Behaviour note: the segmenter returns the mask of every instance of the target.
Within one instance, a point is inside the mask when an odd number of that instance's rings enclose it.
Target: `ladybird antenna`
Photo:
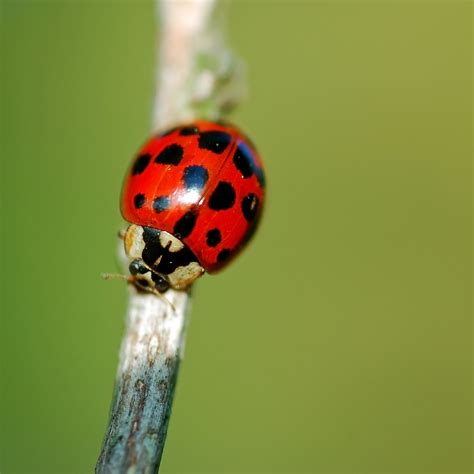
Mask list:
[[[127,275],[116,273],[102,273],[101,276],[104,280],[108,280],[117,279],[124,280],[130,283],[136,284],[142,290],[153,294],[161,299],[169,305],[174,312],[176,312],[176,308],[173,303],[155,288],[151,288],[140,283],[140,279],[136,279],[133,275]]]
[[[101,275],[102,279],[106,280],[119,279],[131,282],[131,276],[123,275],[125,274],[113,273],[102,273]]]

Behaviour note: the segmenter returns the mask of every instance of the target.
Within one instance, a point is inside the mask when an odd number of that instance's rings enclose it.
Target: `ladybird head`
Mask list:
[[[128,227],[124,237],[124,246],[129,265],[129,271],[132,276],[131,280],[139,289],[154,290],[162,293],[171,287],[178,290],[183,290],[189,287],[204,271],[194,255],[180,240],[167,232],[148,227],[133,224]]]

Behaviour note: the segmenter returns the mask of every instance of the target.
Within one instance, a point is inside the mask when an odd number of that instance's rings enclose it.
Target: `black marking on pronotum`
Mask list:
[[[185,169],[183,176],[184,181],[186,190],[202,190],[207,182],[209,177],[207,169],[205,167],[198,165],[193,165],[195,166],[190,166]]]
[[[233,159],[234,164],[241,174],[243,178],[250,178],[254,173],[259,183],[263,187],[265,187],[265,178],[264,174],[263,169],[258,166],[255,158],[255,154],[252,150],[246,143],[242,142],[238,146],[234,154]]]
[[[216,247],[220,243],[222,238],[221,233],[218,228],[215,228],[208,231],[206,237],[206,242],[209,247]]]
[[[183,136],[195,135],[199,133],[199,129],[195,126],[185,126],[187,127],[182,127],[179,132],[180,135]]]
[[[241,174],[243,178],[248,178],[252,176],[256,167],[253,155],[249,147],[244,143],[240,143],[235,152],[233,158],[233,162],[234,164]]]
[[[258,197],[254,193],[250,193],[242,199],[241,205],[242,211],[246,220],[250,222],[254,219],[258,211],[259,203]]]
[[[157,212],[161,212],[167,210],[170,206],[170,198],[167,196],[159,196],[153,200],[153,209]]]
[[[225,262],[230,256],[231,252],[231,250],[226,248],[220,251],[217,256],[217,261],[221,263]]]
[[[159,230],[148,227],[144,227],[143,237],[145,242],[145,247],[142,253],[143,261],[155,272],[165,275],[171,274],[179,267],[188,265],[192,262],[197,262],[196,258],[185,244],[179,251],[171,252],[169,249],[162,246],[159,238],[160,234]]]
[[[140,174],[145,170],[149,163],[151,159],[151,155],[147,154],[141,154],[143,155],[138,156],[132,168],[132,175],[136,175]]]
[[[222,154],[228,146],[232,140],[231,135],[225,132],[219,131],[207,131],[205,132],[201,132],[199,137],[198,144],[201,149],[209,150],[217,154]]]
[[[143,239],[145,242],[145,244],[151,243],[159,240],[160,232],[161,234],[160,230],[145,226],[143,228]]]
[[[144,204],[145,202],[145,198],[144,194],[140,193],[138,194],[136,194],[134,198],[134,205],[136,209],[137,209],[141,208]]]
[[[183,157],[184,152],[183,147],[177,144],[172,144],[163,149],[155,158],[155,163],[164,164],[178,165],[181,161]]]
[[[236,196],[235,190],[231,184],[224,181],[220,181],[212,193],[209,200],[209,207],[215,211],[230,209],[234,205]]]
[[[189,211],[180,218],[176,223],[174,227],[174,235],[180,240],[185,238],[189,236],[192,232],[196,223],[197,217],[197,213],[194,211]]]

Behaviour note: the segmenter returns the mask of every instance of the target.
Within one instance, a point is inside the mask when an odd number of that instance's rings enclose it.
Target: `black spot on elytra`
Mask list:
[[[196,223],[197,217],[197,213],[193,211],[189,211],[180,218],[176,223],[174,227],[174,235],[180,240],[185,238],[189,236],[192,232]]]
[[[215,247],[220,243],[222,238],[221,236],[221,232],[216,228],[215,228],[208,231],[207,234],[206,238],[206,242],[209,247]]]
[[[186,266],[193,262],[197,262],[196,258],[186,245],[178,251],[172,253],[168,248],[164,248],[159,240],[160,232],[159,230],[148,227],[144,227],[143,237],[145,242],[145,247],[142,253],[142,260],[155,272],[165,275],[172,274],[179,266]]]
[[[255,194],[251,193],[246,196],[242,199],[241,205],[242,211],[246,220],[250,222],[254,219],[258,211],[259,203],[258,197]]]
[[[198,190],[202,190],[209,178],[207,170],[202,166],[197,165],[193,166],[190,166],[185,169],[183,176],[184,183],[187,190],[194,189]]]
[[[170,206],[170,198],[167,196],[159,196],[153,200],[153,209],[157,212],[161,212],[167,210]]]
[[[259,183],[263,187],[265,187],[265,178],[264,174],[263,169],[258,166],[255,159],[255,155],[251,148],[246,143],[242,142],[237,148],[234,154],[233,160],[234,164],[241,174],[243,178],[250,178],[254,173]]]
[[[228,133],[219,131],[207,131],[201,133],[199,137],[198,144],[201,149],[209,150],[217,154],[222,154],[231,142],[231,137]]]
[[[181,136],[185,136],[194,135],[199,133],[199,129],[195,126],[185,126],[187,127],[182,127],[179,132],[179,133]]]
[[[236,194],[234,189],[231,184],[227,182],[221,181],[214,190],[211,195],[209,201],[209,207],[216,211],[229,209],[233,206],[235,202]]]
[[[176,144],[172,144],[163,149],[155,158],[155,163],[165,164],[178,165],[181,161],[183,157],[184,152],[182,146]]]
[[[145,198],[144,194],[138,193],[140,194],[136,194],[134,198],[134,204],[135,208],[139,209],[140,208],[144,205],[145,202]]]
[[[229,249],[224,249],[220,251],[217,256],[217,261],[221,263],[225,262],[230,256],[231,252],[231,250]]]
[[[254,158],[251,151],[248,146],[241,142],[237,148],[234,154],[233,159],[234,164],[241,174],[243,178],[248,178],[252,176],[254,172],[255,166]]]
[[[151,155],[147,154],[141,154],[136,160],[132,168],[132,175],[136,175],[140,174],[145,170],[149,163],[151,159]]]

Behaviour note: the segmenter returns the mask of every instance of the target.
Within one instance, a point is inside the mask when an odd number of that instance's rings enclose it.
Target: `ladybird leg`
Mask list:
[[[122,229],[118,231],[117,235],[121,240],[125,240],[126,233],[127,233],[126,229]]]
[[[161,293],[155,288],[142,284],[140,279],[137,279],[133,278],[132,283],[133,283],[142,290],[153,294],[161,299],[169,305],[173,311],[174,312],[176,312],[176,308],[173,303],[169,300]]]
[[[155,288],[154,290],[152,289],[153,294],[157,295],[157,296],[169,305],[174,313],[176,313],[176,308],[172,302],[157,290]]]
[[[144,284],[141,279],[137,278],[133,275],[126,275],[115,273],[103,273],[101,275],[104,280],[117,279],[121,279],[126,281],[130,284],[132,284],[139,288],[140,290],[148,292],[153,294],[158,297],[164,301],[171,307],[174,312],[176,312],[176,308],[172,302],[156,289]]]

